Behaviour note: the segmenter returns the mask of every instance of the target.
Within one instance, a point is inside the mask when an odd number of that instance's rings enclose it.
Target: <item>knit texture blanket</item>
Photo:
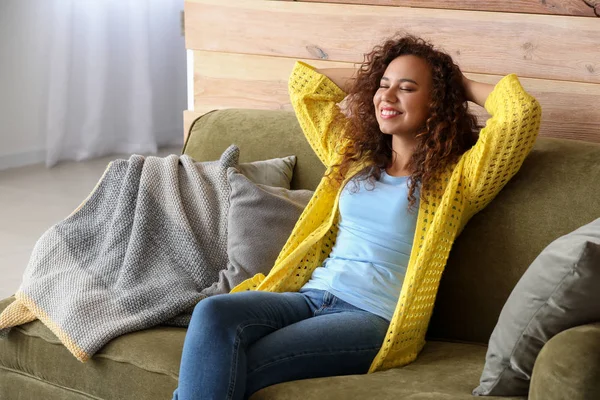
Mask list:
[[[151,157],[133,156],[128,160],[116,160],[109,165],[96,187],[80,207],[64,220],[48,230],[36,244],[14,302],[10,304],[0,316],[0,336],[6,337],[10,328],[37,319],[41,320],[61,341],[77,359],[84,362],[110,340],[126,333],[162,324],[187,327],[195,304],[204,297],[200,292],[218,280],[219,271],[227,267],[227,218],[230,190],[227,178],[227,168],[237,165],[239,149],[232,145],[224,152],[219,161],[197,163],[187,156]]]

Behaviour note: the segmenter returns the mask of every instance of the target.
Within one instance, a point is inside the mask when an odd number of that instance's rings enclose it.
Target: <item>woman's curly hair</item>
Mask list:
[[[409,208],[413,208],[416,202],[415,192],[421,184],[421,196],[424,202],[423,193],[436,186],[442,172],[457,162],[460,156],[474,145],[478,136],[477,120],[468,110],[465,90],[463,86],[461,71],[449,55],[434,48],[432,44],[420,38],[410,35],[402,35],[389,39],[365,55],[365,61],[357,72],[354,82],[349,91],[348,117],[343,141],[350,144],[343,150],[342,162],[334,166],[336,178],[341,182],[352,163],[359,161],[366,162],[366,168],[357,175],[361,179],[369,179],[372,183],[381,176],[381,169],[390,165],[393,159],[392,144],[392,135],[382,133],[379,128],[373,98],[380,85],[380,81],[388,65],[396,58],[403,55],[413,55],[422,58],[431,67],[432,87],[429,117],[416,135],[417,144],[408,166],[411,171],[408,196]]]

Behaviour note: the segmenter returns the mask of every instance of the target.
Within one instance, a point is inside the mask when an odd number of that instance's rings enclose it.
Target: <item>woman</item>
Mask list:
[[[267,277],[256,276],[235,288],[232,294],[215,296],[197,303],[184,344],[179,383],[174,399],[243,399],[264,387],[281,382],[316,377],[365,373],[404,365],[414,360],[422,347],[440,278],[453,242],[470,217],[487,205],[519,168],[531,148],[539,129],[541,110],[536,100],[524,91],[515,75],[505,76],[495,87],[466,79],[451,58],[420,38],[407,36],[390,39],[370,52],[358,72],[336,69],[318,71],[303,63],[296,63],[288,85],[298,120],[310,144],[328,170]],[[467,110],[467,100],[485,107],[492,117],[478,134],[475,119]],[[343,113],[337,105],[348,95],[349,103]]]

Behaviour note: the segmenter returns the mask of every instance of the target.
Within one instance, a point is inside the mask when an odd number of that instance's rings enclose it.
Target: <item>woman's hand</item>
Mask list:
[[[474,81],[469,79],[463,74],[462,77],[463,86],[466,94],[467,100],[475,103],[482,107],[484,107],[486,99],[493,90],[495,85],[488,84]]]

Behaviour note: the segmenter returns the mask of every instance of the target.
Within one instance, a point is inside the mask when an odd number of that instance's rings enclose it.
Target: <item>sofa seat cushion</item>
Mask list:
[[[52,332],[38,320],[15,328],[8,333],[8,338],[0,340],[0,393],[10,393],[9,398],[25,398],[43,384],[48,387],[53,386],[53,392],[61,393],[63,399],[66,393],[86,393],[90,398],[109,399],[170,399],[176,387],[182,348],[186,330],[182,328],[160,326],[156,328],[126,334],[111,341],[85,363],[78,361],[62,344]],[[0,311],[4,309],[14,298],[0,300]],[[30,382],[31,387],[11,384],[16,379],[22,382]],[[16,389],[21,393],[13,393]]]
[[[313,379],[283,383],[265,388],[253,395],[250,400],[274,400],[301,399],[306,400],[341,399],[448,400],[473,400],[472,391],[478,384],[480,375],[484,365],[486,350],[484,345],[429,341],[415,362],[404,367],[365,375],[356,375]],[[485,399],[511,400],[526,399],[526,397],[502,397],[490,396]]]
[[[7,339],[0,340],[0,393],[11,393],[11,399],[28,398],[33,393],[44,393],[47,400],[104,399],[170,399],[176,387],[182,348],[186,330],[182,328],[160,327],[123,335],[110,342],[85,363],[81,363],[72,356],[51,331],[38,320],[12,329]],[[263,389],[252,396],[251,400],[286,399],[369,399],[452,400],[473,399],[471,392],[477,385],[485,362],[486,347],[482,345],[429,341],[415,362],[404,367],[367,375],[359,375],[314,379],[284,383]],[[14,299],[10,298],[0,301],[0,312]],[[521,400],[525,397],[492,397],[488,399]]]

